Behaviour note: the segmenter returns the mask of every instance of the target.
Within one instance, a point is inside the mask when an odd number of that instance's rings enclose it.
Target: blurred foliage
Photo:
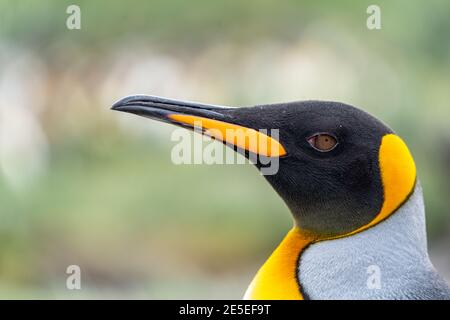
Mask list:
[[[251,166],[175,166],[170,161],[170,126],[108,111],[112,102],[124,95],[141,92],[227,105],[247,105],[305,99],[337,100],[360,106],[388,123],[406,140],[415,157],[425,194],[430,244],[446,262],[441,267],[449,267],[450,214],[449,210],[450,98],[450,5],[447,0],[417,1],[377,1],[382,11],[382,30],[370,31],[366,28],[366,8],[374,1],[279,1],[271,0],[249,1],[121,1],[18,1],[0,0],[0,157],[1,162],[0,187],[0,297],[52,297],[239,298],[257,269],[292,224],[286,206]],[[83,272],[82,293],[65,290],[65,268],[71,264],[81,265]],[[68,30],[65,26],[67,6],[75,3],[81,7],[82,30]]]

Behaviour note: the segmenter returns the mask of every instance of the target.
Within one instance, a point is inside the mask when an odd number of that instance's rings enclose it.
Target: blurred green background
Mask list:
[[[125,95],[143,93],[224,105],[239,106],[309,99],[335,100],[359,106],[385,121],[405,139],[415,157],[426,200],[430,252],[435,267],[450,280],[450,165],[450,3],[446,1],[271,1],[105,1],[0,1],[0,298],[240,298],[257,270],[291,226],[290,214],[281,200],[251,165],[173,165],[169,154],[175,142],[170,141],[171,126],[108,110],[112,103]],[[72,264],[80,265],[82,272],[82,290],[66,290],[66,267]],[[371,3],[381,6],[382,30],[368,30],[366,9]],[[72,3],[81,7],[81,30],[68,30],[66,9]]]

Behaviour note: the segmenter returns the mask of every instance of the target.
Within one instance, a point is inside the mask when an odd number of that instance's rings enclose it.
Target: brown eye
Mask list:
[[[319,151],[324,152],[330,151],[335,148],[335,147],[338,143],[335,137],[329,134],[325,133],[320,133],[314,135],[307,139],[308,143],[315,149]]]

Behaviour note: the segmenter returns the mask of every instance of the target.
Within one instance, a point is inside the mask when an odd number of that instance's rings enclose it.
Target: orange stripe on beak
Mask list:
[[[253,129],[225,122],[197,116],[178,114],[171,114],[167,117],[179,123],[202,129],[206,135],[210,136],[218,140],[235,146],[241,149],[260,155],[268,157],[280,157],[286,155],[286,152],[283,146],[275,139],[263,133],[257,131]]]

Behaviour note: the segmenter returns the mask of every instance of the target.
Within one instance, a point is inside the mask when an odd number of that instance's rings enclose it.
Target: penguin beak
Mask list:
[[[286,155],[285,149],[280,142],[257,129],[269,129],[267,128],[250,128],[239,124],[241,121],[245,123],[245,119],[237,119],[233,114],[234,108],[168,99],[156,96],[138,95],[123,98],[118,101],[112,106],[112,110],[121,111],[173,124],[190,129],[200,130],[202,133],[245,152],[249,152],[266,157],[280,157]]]

